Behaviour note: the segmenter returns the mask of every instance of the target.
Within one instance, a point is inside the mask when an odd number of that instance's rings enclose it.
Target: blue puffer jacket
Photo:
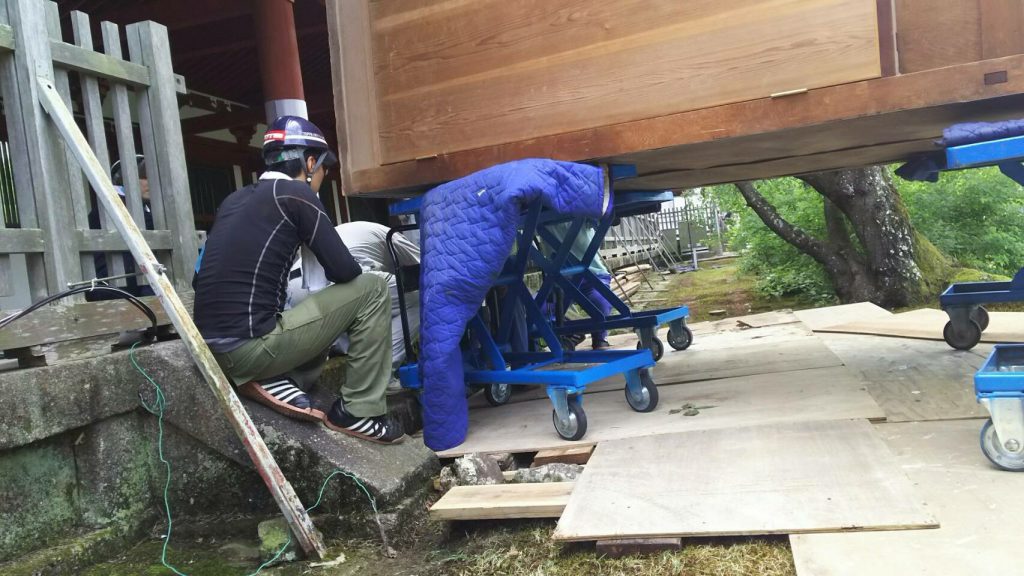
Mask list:
[[[602,170],[593,166],[539,159],[530,159],[498,165],[435,188],[425,196],[420,215],[423,247],[421,266],[421,348],[420,363],[425,444],[436,451],[454,448],[465,440],[468,424],[463,365],[459,344],[467,323],[478,310],[512,249],[521,212],[527,204],[537,201],[560,213],[599,218],[611,208],[611,201],[606,193]]]

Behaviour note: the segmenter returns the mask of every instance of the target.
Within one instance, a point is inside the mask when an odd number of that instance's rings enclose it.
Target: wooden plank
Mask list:
[[[878,318],[889,318],[892,313],[870,302],[857,303],[803,310],[799,310],[794,313],[799,320],[815,331],[832,326],[844,324],[854,321],[865,320],[872,320]]]
[[[911,484],[869,422],[861,420],[838,421],[789,423],[741,429],[709,430],[610,441],[600,444],[578,481],[552,538],[563,541],[690,536],[718,536],[905,529],[938,527],[938,523],[922,508]]]
[[[694,156],[707,160],[673,181],[682,187],[820,170],[825,166],[835,168],[843,150],[864,148],[855,165],[885,163],[935,149],[929,142],[941,136],[942,129],[955,122],[1017,118],[1024,112],[1024,57],[1014,56],[812,90],[798,97],[761,99],[497,145],[472,151],[444,153],[429,161],[400,163],[352,172],[350,194],[402,193],[450,180],[501,162],[527,157],[549,157],[561,160],[615,159],[636,164],[644,177],[622,182],[622,187],[654,185],[648,177],[667,168],[648,169],[646,162],[650,155],[666,157],[671,170],[688,169]],[[761,172],[761,164],[781,158],[793,159],[784,171]],[[735,166],[728,180],[703,174],[715,166]],[[985,85],[985,74],[1006,70],[1008,82]],[[819,160],[815,154],[831,154]]]
[[[137,156],[134,138],[134,131],[127,87],[121,84],[115,83],[111,86],[111,105],[119,159],[133,159]],[[126,205],[136,226],[144,231],[145,227],[144,210],[139,181],[138,168],[135,162],[122,162],[121,169]],[[104,51],[112,57],[121,59],[122,51],[119,28],[116,24],[109,22],[101,22]]]
[[[110,160],[107,146],[102,97],[100,93],[97,79],[89,74],[80,74],[81,91],[87,132],[90,143],[101,165],[110,167]],[[95,54],[89,15],[79,11],[72,11],[71,16],[75,43],[87,52]],[[125,263],[123,254],[107,253],[105,257],[108,265],[107,274],[111,276],[119,276],[125,274]],[[106,212],[97,208],[101,229],[112,231],[113,227]],[[84,274],[94,278],[96,274],[94,262],[83,263]],[[84,251],[88,249],[82,238],[77,238],[79,249]],[[109,59],[127,64],[122,60],[103,56]],[[92,260],[94,256],[86,254],[85,257]],[[79,228],[89,228],[88,224]],[[147,80],[148,84],[148,71],[146,71]]]
[[[921,309],[872,320],[857,321],[825,328],[819,331],[826,332],[846,333],[935,340],[942,340],[943,329],[948,320],[947,314],[941,310],[931,309]],[[982,334],[982,341],[991,343],[1024,341],[1024,313],[1016,312],[989,312],[990,324]]]
[[[17,95],[9,102],[16,103],[14,115],[21,120],[11,135],[12,151],[18,195],[19,211],[33,212],[30,219],[21,217],[23,228],[41,228],[48,252],[43,260],[46,292],[53,293],[66,289],[68,283],[79,281],[82,277],[81,260],[72,243],[64,239],[69,223],[76,221],[70,194],[65,152],[60,139],[41,106],[38,78],[54,79],[47,27],[46,3],[29,0],[8,0],[7,9],[17,48],[13,53],[13,77],[4,81],[13,80]],[[30,275],[36,263],[29,259]],[[38,272],[32,277],[32,284],[37,284]],[[35,286],[32,292],[38,292],[40,286]],[[9,116],[13,112],[8,108],[6,112]]]
[[[660,401],[657,409],[650,413],[636,413],[627,406],[621,390],[587,395],[585,405],[589,431],[581,441],[590,444],[616,439],[701,429],[729,428],[783,422],[853,418],[882,419],[885,415],[867,392],[862,381],[844,367],[838,367],[735,378],[659,387]],[[453,457],[473,452],[529,452],[576,445],[557,436],[552,425],[552,408],[549,400],[535,400],[495,408],[470,410],[467,441],[456,448],[438,453],[440,457]],[[685,416],[678,411],[688,403],[701,409],[698,416]]]
[[[879,45],[882,76],[892,76],[899,73],[898,53],[896,47],[897,38],[895,22],[895,11],[894,0],[877,0],[877,10],[879,26]]]
[[[941,523],[941,529],[884,533],[798,535],[790,537],[797,573],[801,576],[905,576],[944,575],[999,576],[1020,573],[1019,535],[1024,528],[1024,476],[995,469],[983,456],[978,445],[979,421],[952,421],[877,425],[876,429],[933,514]]]
[[[340,0],[326,4],[331,58],[332,72],[335,79],[345,79],[333,90],[342,178],[342,194],[353,194],[352,173],[357,170],[376,167],[380,164],[379,137],[376,90],[372,69],[373,51],[371,38],[372,28],[368,3],[363,0]]]
[[[620,268],[614,271],[617,274],[630,274],[636,272],[641,272],[651,270],[651,264],[641,264],[639,265],[633,265]]]
[[[979,0],[982,57],[988,59],[1024,53],[1024,3],[1019,0]]]
[[[14,36],[12,28],[5,24],[0,24],[0,50],[5,51],[12,51],[14,48]]]
[[[111,228],[103,230],[77,230],[74,236],[83,250],[94,251],[115,251],[122,252],[127,250],[127,244],[115,229]],[[158,230],[156,231],[145,231],[141,234],[146,240],[152,250],[170,250],[175,248],[174,238],[169,230]],[[119,274],[123,272],[112,272],[112,274]]]
[[[155,228],[169,228],[174,233],[177,245],[170,258],[173,282],[178,290],[189,290],[198,251],[181,130],[177,96],[168,36],[166,27],[151,21],[132,24],[126,28],[132,61],[147,66],[151,75],[151,85],[139,98],[140,130],[147,160],[147,178],[150,184],[151,203]],[[165,221],[161,212],[165,212]]]
[[[552,463],[577,464],[582,465],[587,463],[593,451],[594,447],[591,445],[587,446],[575,446],[539,451],[534,458],[531,467],[536,467]]]
[[[88,217],[90,210],[89,196],[85,179],[72,153],[65,148],[68,184],[74,218],[72,229],[80,230],[90,228]],[[51,44],[51,55],[55,47],[63,46],[59,9],[55,1],[46,0],[45,5],[48,31]],[[68,109],[73,109],[68,71],[60,67],[54,67],[55,86]],[[91,278],[96,276],[94,259],[92,255],[82,253],[78,244],[71,244],[78,256],[81,265],[80,274],[82,278]],[[114,266],[113,274],[123,273],[123,266]],[[64,237],[60,241],[66,243],[70,241]]]
[[[12,323],[0,333],[0,350],[4,350],[58,342],[149,327],[151,324],[146,316],[124,299],[98,302],[83,302],[61,307],[48,306]],[[140,299],[154,310],[160,324],[171,323],[156,296]],[[182,293],[182,298],[190,308],[195,293]],[[0,311],[0,317],[5,317],[15,310]]]
[[[986,417],[988,412],[977,403],[974,392],[973,375],[985,361],[981,356],[967,352],[953,350],[942,342],[844,334],[820,334],[822,339],[847,367],[863,379],[870,394],[886,413],[887,422],[896,422]]]
[[[98,77],[139,87],[147,87],[150,83],[149,72],[146,67],[116,58],[78,46],[60,41],[53,41],[51,46],[54,62],[59,67],[94,77]]]
[[[982,35],[979,0],[943,0],[940,10],[933,0],[895,0],[897,43],[901,72],[907,73],[933,69],[982,60]]]
[[[477,486],[457,486],[448,491],[443,497],[430,508],[429,513],[434,520],[469,520],[535,518],[559,518],[574,488],[574,482],[558,482],[554,483],[508,484]]]
[[[772,311],[758,314],[750,315],[736,319],[736,323],[742,328],[758,328],[795,322],[799,321],[790,309],[783,309],[785,310]]]
[[[37,229],[8,229],[4,228],[0,230],[0,242],[2,242],[4,253],[40,253],[45,251],[45,243],[43,232]]]
[[[572,0],[556,2],[475,2],[445,15],[446,34],[437,34],[431,19],[414,22],[420,30],[379,31],[375,39],[382,161],[387,163],[666,114],[753,99],[796,88],[815,88],[880,76],[877,21],[874,0],[738,0],[654,4],[638,0],[607,2]],[[533,17],[542,5],[549,5],[555,19]],[[426,37],[426,45],[407,46],[406,40]],[[508,40],[487,42],[494,35]],[[681,96],[665,99],[666,92]]]
[[[29,153],[30,143],[26,132],[25,115],[20,99],[18,72],[13,54],[9,51],[1,51],[0,56],[0,95],[5,103],[10,103],[4,109],[7,125],[8,153],[5,159],[11,166],[31,166]],[[23,229],[39,229],[34,193],[37,184],[33,184],[30,170],[13,170],[13,181],[20,224]],[[25,256],[29,297],[32,301],[40,299],[48,295],[45,262],[42,252]],[[14,33],[10,26],[9,7],[0,3],[0,22],[11,35],[10,42],[12,49],[14,44]],[[7,273],[10,273],[10,258],[7,258]]]

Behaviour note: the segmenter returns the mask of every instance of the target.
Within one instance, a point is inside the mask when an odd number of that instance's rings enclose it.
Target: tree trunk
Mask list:
[[[751,183],[739,183],[737,187],[749,205],[767,226],[792,245],[811,256],[823,266],[842,302],[870,301],[884,307],[901,307],[934,293],[949,272],[945,259],[931,243],[914,231],[895,185],[884,166],[812,174],[800,177],[824,197],[824,213],[828,236],[827,240],[816,239],[783,219]]]

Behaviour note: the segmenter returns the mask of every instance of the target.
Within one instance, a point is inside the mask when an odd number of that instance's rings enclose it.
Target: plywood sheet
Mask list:
[[[920,309],[883,318],[857,321],[818,329],[823,332],[866,334],[897,337],[942,340],[943,328],[949,319],[944,311],[933,309]],[[982,335],[982,342],[1024,342],[1024,312],[990,312],[990,324]]]
[[[388,163],[754,99],[783,91],[841,84],[881,76],[876,0],[701,0],[651,3],[644,0],[531,0],[516,2],[485,0],[476,2],[373,2],[373,62],[378,93],[382,160]]]
[[[848,367],[862,378],[872,396],[885,412],[888,422],[896,422],[985,417],[988,413],[976,402],[972,377],[984,362],[984,357],[970,352],[953,350],[943,342],[846,334],[820,334],[821,339]]]
[[[693,343],[687,351],[698,350],[723,349],[771,341],[779,342],[785,340],[800,339],[812,336],[812,331],[805,325],[797,321],[754,328],[743,328],[739,323],[749,317],[739,317],[720,320],[700,322],[688,325],[694,335]],[[611,335],[608,339],[614,348],[635,347],[639,337],[632,333]],[[656,333],[662,341],[667,343],[668,327],[663,327]],[[665,352],[672,353],[670,347]]]
[[[881,319],[891,317],[892,313],[870,302],[857,303],[826,307],[795,311],[795,316],[812,330],[816,331],[825,328],[857,321]]]
[[[494,407],[470,410],[468,435],[465,442],[456,448],[439,453],[440,457],[451,457],[473,452],[531,452],[563,446],[690,430],[736,427],[782,422],[858,418],[879,419],[885,415],[864,388],[863,382],[846,368],[840,367],[762,375],[660,387],[660,404],[653,413],[637,413],[628,408],[622,390],[585,395],[584,406],[588,420],[588,431],[582,442],[562,441],[553,428],[551,403],[547,399]],[[700,409],[697,416],[684,416],[680,408],[690,403]]]
[[[431,518],[446,520],[471,520],[527,518],[559,518],[575,485],[572,481],[551,483],[508,484],[477,486],[458,486],[451,489],[429,509]]]
[[[923,507],[904,473],[872,427],[864,420],[789,423],[741,429],[705,430],[600,443],[579,480],[553,536],[558,540],[583,540],[685,536],[710,536],[902,529],[936,527],[936,521]]]
[[[935,576],[1001,576],[1021,573],[1020,536],[1024,528],[1024,475],[997,470],[988,463],[978,447],[979,421],[951,421],[877,425],[877,430],[927,505],[927,509],[941,524],[941,529],[887,533],[798,535],[791,538],[798,576]]]

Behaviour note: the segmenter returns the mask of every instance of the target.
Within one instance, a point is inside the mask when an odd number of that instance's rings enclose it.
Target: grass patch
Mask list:
[[[549,522],[532,521],[515,526],[503,525],[481,531],[468,532],[432,554],[432,563],[437,571],[429,574],[460,576],[578,576],[583,574],[597,576],[650,576],[661,575],[713,576],[751,575],[779,576],[796,574],[787,538],[684,540],[684,547],[681,551],[612,559],[597,556],[592,544],[561,545],[551,540],[553,525]]]
[[[700,270],[669,277],[674,279],[666,295],[666,306],[674,306],[685,304],[691,307],[690,323],[719,318],[739,316],[787,308],[796,309],[815,307],[815,303],[811,299],[797,296],[776,298],[761,295],[755,288],[757,275],[740,272],[737,259],[724,259],[701,264]],[[714,310],[724,310],[726,313],[713,316],[708,313]]]

